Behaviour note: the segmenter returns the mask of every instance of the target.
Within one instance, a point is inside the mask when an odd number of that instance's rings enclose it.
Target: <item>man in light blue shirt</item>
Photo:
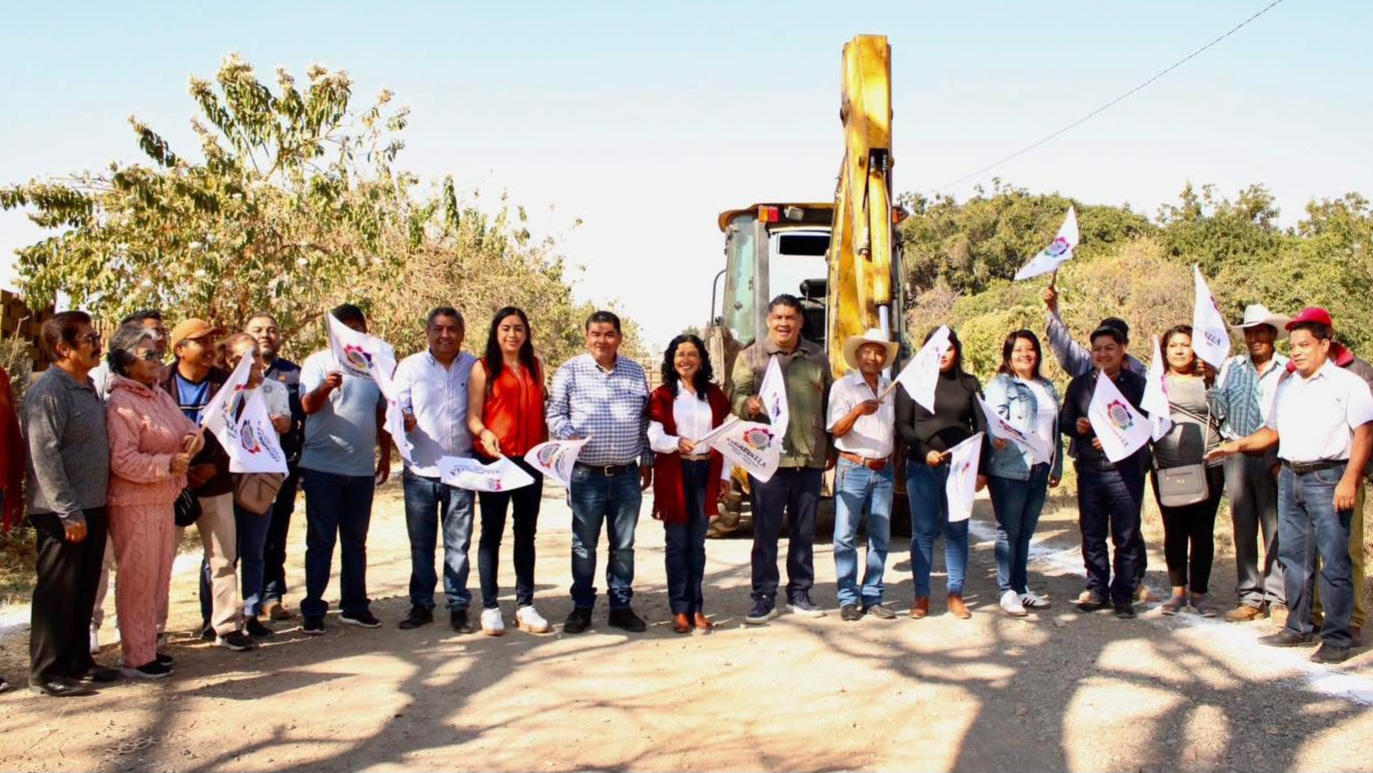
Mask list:
[[[460,350],[466,333],[463,317],[456,309],[444,305],[429,312],[426,323],[427,350],[408,356],[398,364],[393,380],[399,403],[405,413],[405,425],[413,462],[406,462],[403,480],[406,521],[411,550],[410,611],[398,627],[410,630],[432,622],[437,581],[435,567],[436,533],[442,523],[444,562],[443,580],[453,631],[466,634],[475,630],[467,614],[471,596],[467,586],[470,566],[468,556],[473,526],[474,492],[442,483],[438,460],[444,456],[471,458],[473,441],[468,425],[468,382],[477,358]]]
[[[305,565],[307,593],[300,606],[304,633],[315,636],[324,632],[323,617],[329,606],[322,598],[329,581],[335,542],[341,542],[341,622],[368,628],[380,628],[380,623],[371,612],[366,590],[366,542],[375,487],[389,478],[391,438],[384,428],[386,402],[373,379],[344,375],[330,348],[312,354],[303,362],[300,380],[301,402],[307,417],[300,463],[306,500],[307,542]],[[343,324],[365,334],[367,321],[358,306],[344,303],[330,312]],[[374,466],[373,447],[380,449],[379,459]]]

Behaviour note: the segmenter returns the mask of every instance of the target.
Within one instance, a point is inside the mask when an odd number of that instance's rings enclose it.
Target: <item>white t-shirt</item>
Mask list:
[[[1333,361],[1328,361],[1308,379],[1295,372],[1278,387],[1273,410],[1269,415],[1266,426],[1279,432],[1278,457],[1289,462],[1308,463],[1330,460],[1347,460],[1350,455],[1354,429],[1373,421],[1373,398],[1366,383],[1359,377],[1337,366]]]
[[[1034,380],[1027,381],[1016,378],[1019,382],[1027,386],[1035,396],[1036,404],[1035,435],[1044,442],[1047,448],[1054,449],[1056,437],[1058,416],[1058,406],[1046,387],[1041,382]]]
[[[894,394],[889,394],[881,402],[876,413],[859,417],[847,434],[835,438],[835,446],[841,451],[862,456],[867,459],[884,459],[890,456],[894,449],[895,419]],[[828,406],[826,430],[832,433],[836,423],[862,402],[876,399],[890,384],[889,380],[880,376],[878,389],[874,392],[868,385],[861,373],[852,372],[835,382],[831,389]]]

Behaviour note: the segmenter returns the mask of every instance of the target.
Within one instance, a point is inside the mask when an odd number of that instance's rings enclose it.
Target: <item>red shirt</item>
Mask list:
[[[522,364],[517,372],[504,364],[497,378],[492,382],[487,361],[483,357],[479,363],[488,378],[482,420],[484,425],[496,435],[503,454],[510,457],[522,457],[532,448],[547,439],[548,435],[545,413],[545,392],[540,371],[532,374]]]

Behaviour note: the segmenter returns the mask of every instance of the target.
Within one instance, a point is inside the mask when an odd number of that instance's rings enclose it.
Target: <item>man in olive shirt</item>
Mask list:
[[[770,361],[776,356],[783,373],[790,417],[783,443],[779,469],[767,483],[750,478],[754,519],[754,541],[752,553],[752,597],[755,603],[745,620],[749,624],[763,624],[776,615],[775,599],[779,581],[778,542],[784,511],[789,512],[791,527],[787,559],[789,609],[797,615],[814,618],[825,614],[809,597],[814,578],[813,547],[823,470],[827,467],[831,449],[825,426],[826,407],[833,377],[822,346],[801,338],[802,317],[800,300],[786,293],[771,300],[767,321],[768,337],[745,348],[736,360],[732,375],[732,408],[737,415],[749,421],[769,421],[758,393]]]

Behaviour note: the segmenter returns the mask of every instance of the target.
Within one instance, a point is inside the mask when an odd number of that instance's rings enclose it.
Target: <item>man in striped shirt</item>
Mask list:
[[[594,584],[597,545],[603,524],[608,525],[609,549],[607,572],[610,626],[633,632],[646,631],[646,623],[630,608],[634,570],[634,537],[643,491],[651,485],[653,456],[646,438],[648,425],[647,406],[649,391],[644,369],[636,362],[617,356],[622,339],[620,318],[609,311],[596,311],[585,324],[586,353],[574,357],[557,369],[546,414],[550,435],[559,440],[590,438],[580,451],[572,476],[569,498],[573,512],[572,563],[574,608],[564,624],[564,633],[579,633],[589,629],[596,596]]]

